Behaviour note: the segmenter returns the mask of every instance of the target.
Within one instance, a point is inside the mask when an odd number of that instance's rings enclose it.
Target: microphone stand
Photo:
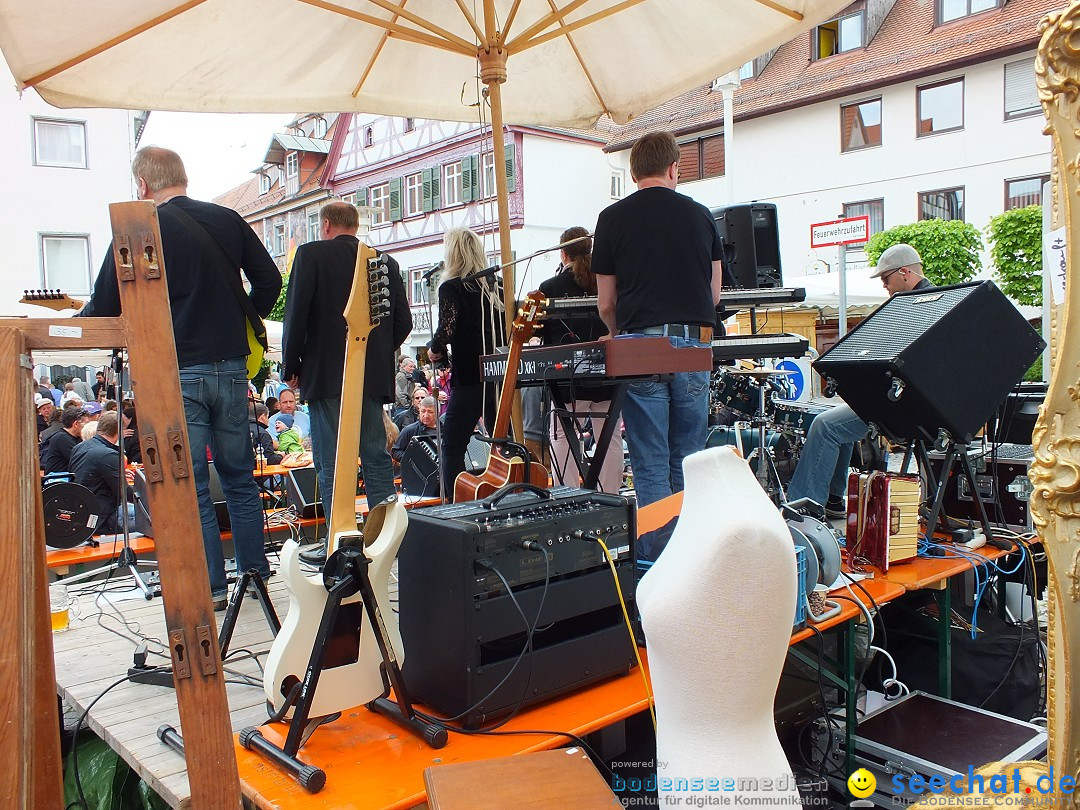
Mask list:
[[[435,364],[432,362],[432,370],[433,374],[430,389],[435,402],[436,421],[435,419],[436,442],[438,457],[438,472],[440,487],[440,505],[445,505],[447,501],[446,491],[447,487],[443,477],[441,430],[441,411],[439,395],[439,387],[437,381]],[[433,317],[431,294],[431,275],[425,281],[423,288],[431,338],[433,339],[436,328]],[[429,271],[434,275],[442,265],[441,261]]]

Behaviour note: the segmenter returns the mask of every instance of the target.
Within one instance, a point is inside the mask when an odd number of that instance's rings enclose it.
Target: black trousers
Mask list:
[[[465,456],[469,441],[482,414],[485,420],[485,426],[490,433],[494,425],[496,406],[493,385],[478,383],[469,385],[454,385],[451,390],[449,401],[441,431],[442,441],[440,460],[444,494],[449,498],[453,496],[455,478],[466,468]]]

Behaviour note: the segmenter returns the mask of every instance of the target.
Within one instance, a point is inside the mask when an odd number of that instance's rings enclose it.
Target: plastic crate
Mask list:
[[[804,546],[796,545],[795,549],[797,565],[797,597],[793,627],[793,631],[801,630],[806,626],[807,604],[807,568],[806,557],[807,551]]]

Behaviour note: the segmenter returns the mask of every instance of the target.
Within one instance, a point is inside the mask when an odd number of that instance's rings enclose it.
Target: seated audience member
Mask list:
[[[90,401],[85,403],[82,407],[87,414],[90,420],[96,422],[104,410],[102,404],[95,401]]]
[[[56,409],[51,397],[47,397],[40,394],[35,394],[35,405],[37,412],[37,434],[40,443],[42,435],[48,428]]]
[[[83,426],[81,432],[80,431],[81,442],[85,443],[96,435],[98,428],[98,420],[90,420]]]
[[[114,399],[107,399],[102,403],[103,411],[118,411],[119,407],[117,401]]]
[[[122,425],[121,436],[125,455],[130,463],[137,464],[142,463],[141,447],[139,438],[136,411],[134,405],[124,408],[121,421]]]
[[[394,461],[400,463],[410,442],[415,436],[430,435],[435,435],[435,424],[436,414],[434,397],[427,396],[420,403],[417,421],[401,430],[391,450],[391,456]]]
[[[278,426],[280,420],[285,416],[291,417],[285,429],[292,428],[300,440],[311,435],[309,415],[298,409],[296,395],[291,388],[284,388],[278,396],[279,413],[270,419],[268,426],[270,433],[276,437],[280,430]]]
[[[82,398],[75,390],[73,382],[69,382],[64,385],[64,390],[60,398],[60,406],[65,408],[68,403],[75,403],[80,406],[85,403]]]
[[[98,503],[97,514],[99,518],[98,533],[117,532],[121,515],[127,514],[129,530],[134,526],[134,504],[127,504],[125,509],[121,507],[119,478],[120,471],[119,426],[116,411],[103,414],[97,425],[97,434],[74,449],[71,454],[70,466],[75,482],[87,488],[96,496]],[[128,485],[134,482],[129,478]]]
[[[86,413],[79,407],[64,408],[61,417],[62,428],[51,436],[41,451],[42,467],[46,474],[69,471],[70,457],[73,450],[81,441],[81,435],[82,427],[89,421]]]
[[[300,440],[300,436],[294,424],[293,415],[280,413],[275,418],[275,424],[279,427],[276,438],[278,449],[283,455],[295,452],[302,452],[304,448]]]
[[[276,450],[274,438],[267,429],[269,415],[267,406],[262,403],[257,402],[253,404],[249,403],[249,431],[258,457],[258,449],[262,448],[263,458],[267,464],[278,465],[284,456]]]
[[[266,398],[265,402],[266,408],[267,406],[269,416],[274,416],[278,411],[278,398],[273,396]]]
[[[400,412],[393,418],[393,422],[399,431],[419,420],[419,414],[420,404],[429,394],[427,390],[418,386],[413,392],[411,396],[411,404],[409,408]]]

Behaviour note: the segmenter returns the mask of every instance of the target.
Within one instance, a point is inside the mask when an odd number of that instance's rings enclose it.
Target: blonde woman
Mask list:
[[[485,268],[486,261],[482,242],[474,232],[464,227],[448,231],[445,238],[445,266],[439,288],[439,323],[431,342],[429,357],[436,366],[449,362],[453,387],[442,428],[441,469],[444,495],[452,497],[454,480],[465,468],[465,455],[469,438],[482,415],[488,430],[492,428],[496,410],[494,384],[483,384],[479,359],[481,355],[493,353],[496,347],[505,343],[501,286],[491,277],[479,279],[469,277]],[[448,357],[448,346],[452,348],[452,357]]]

